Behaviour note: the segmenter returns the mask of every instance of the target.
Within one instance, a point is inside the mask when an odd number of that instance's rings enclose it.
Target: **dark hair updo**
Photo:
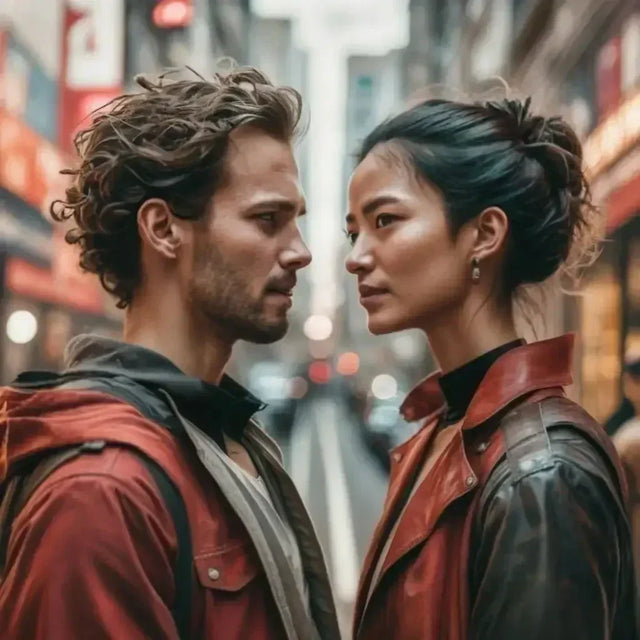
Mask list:
[[[439,99],[426,101],[384,122],[371,132],[364,141],[359,156],[359,162],[377,145],[389,143],[421,178],[433,183],[443,195],[453,232],[491,206],[500,207],[508,217],[510,225],[504,273],[505,293],[510,295],[519,285],[542,282],[557,271],[567,260],[575,240],[588,230],[592,207],[588,185],[583,174],[581,145],[573,129],[559,117],[544,118],[530,113],[530,99],[468,104]]]

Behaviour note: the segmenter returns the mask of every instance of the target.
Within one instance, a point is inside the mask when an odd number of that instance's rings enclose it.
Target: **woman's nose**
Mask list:
[[[355,275],[360,272],[370,270],[373,265],[373,259],[370,252],[366,246],[363,237],[359,236],[352,248],[345,261],[345,266],[348,272]]]

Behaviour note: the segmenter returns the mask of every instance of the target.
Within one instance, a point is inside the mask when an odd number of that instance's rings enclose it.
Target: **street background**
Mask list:
[[[523,335],[540,339],[573,330],[578,337],[571,394],[600,420],[605,420],[621,402],[621,369],[626,356],[640,353],[640,8],[636,0],[166,0],[0,0],[0,383],[8,382],[23,368],[59,368],[65,342],[76,333],[87,331],[118,337],[122,318],[94,278],[78,272],[75,253],[48,220],[49,203],[64,192],[65,180],[58,170],[74,163],[72,135],[87,114],[123,91],[135,90],[134,75],[189,65],[206,77],[222,55],[263,68],[275,83],[294,85],[303,95],[310,129],[296,149],[309,211],[301,227],[315,260],[302,274],[295,294],[291,329],[285,340],[270,346],[238,345],[228,371],[269,404],[260,417],[283,446],[286,461],[317,526],[326,553],[345,629],[351,612],[359,569],[387,490],[388,449],[410,436],[418,426],[401,422],[396,409],[409,388],[435,368],[425,337],[415,331],[381,338],[369,335],[353,282],[342,267],[348,248],[342,231],[346,205],[346,187],[360,139],[383,118],[429,96],[476,98],[531,95],[535,111],[564,116],[576,129],[584,144],[584,158],[606,237],[602,253],[572,296],[562,293],[561,281],[535,293],[542,313],[522,320]]]

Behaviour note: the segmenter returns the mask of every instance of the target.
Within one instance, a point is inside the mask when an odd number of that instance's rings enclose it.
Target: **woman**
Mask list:
[[[423,380],[406,398],[401,409],[406,420],[424,420],[424,426],[414,437],[393,451],[389,494],[364,565],[356,607],[355,636],[358,640],[422,640],[635,639],[634,592],[630,536],[624,508],[624,484],[616,454],[602,429],[579,407],[565,398],[563,387],[570,383],[572,336],[528,344],[517,337],[511,305],[521,285],[543,282],[564,265],[577,239],[589,230],[590,195],[581,168],[581,147],[575,134],[563,120],[531,115],[528,100],[473,105],[432,99],[381,124],[366,138],[349,189],[348,235],[353,245],[346,268],[357,277],[361,302],[368,313],[368,329],[376,335],[412,328],[424,329],[442,372]]]

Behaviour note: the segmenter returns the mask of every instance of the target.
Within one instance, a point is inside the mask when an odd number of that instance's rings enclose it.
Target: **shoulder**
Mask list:
[[[624,512],[619,484],[615,466],[606,451],[577,424],[568,422],[550,426],[544,425],[537,430],[529,429],[520,432],[517,426],[511,424],[512,434],[505,437],[505,453],[495,466],[482,490],[478,514],[482,521],[491,511],[495,516],[514,508],[526,508],[526,494],[533,496],[537,505],[544,510],[562,508],[562,504],[573,506],[582,500],[584,508],[593,513],[604,510],[617,517]]]
[[[124,530],[142,529],[155,524],[165,531],[172,531],[171,519],[157,486],[139,455],[124,447],[107,446],[102,452],[83,454],[63,464],[53,472],[37,487],[15,519],[16,527],[34,527],[39,522],[44,523],[51,534],[58,528],[67,529],[73,537],[81,539],[89,532],[100,533],[100,537],[119,534]]]

